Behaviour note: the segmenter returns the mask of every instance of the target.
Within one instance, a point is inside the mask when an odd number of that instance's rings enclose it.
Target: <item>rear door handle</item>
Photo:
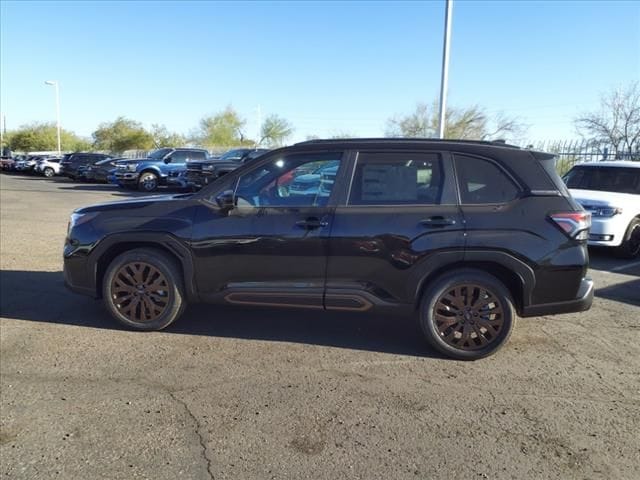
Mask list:
[[[328,225],[328,222],[322,221],[315,217],[311,217],[304,220],[297,221],[295,224],[296,226],[307,229],[316,229],[324,227]]]
[[[449,226],[457,224],[455,218],[449,217],[437,216],[433,216],[426,219],[420,221],[421,225],[429,228],[433,228]]]

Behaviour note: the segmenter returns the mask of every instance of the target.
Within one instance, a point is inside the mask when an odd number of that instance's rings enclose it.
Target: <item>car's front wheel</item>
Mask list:
[[[426,339],[432,347],[447,356],[462,360],[475,360],[491,355],[506,343],[513,329],[515,322],[515,312],[509,291],[497,278],[483,271],[472,269],[459,269],[443,275],[435,280],[426,290],[421,303],[419,314],[420,325]]]
[[[114,318],[123,325],[140,330],[160,330],[165,328],[177,319],[182,313],[186,305],[182,282],[182,276],[176,262],[161,251],[154,249],[140,248],[125,252],[114,259],[108,267],[103,280],[103,300],[106,307]]]
[[[618,255],[624,258],[634,258],[640,255],[640,219],[637,218],[632,220],[625,233],[624,239],[621,245],[617,249]]]
[[[156,190],[158,186],[158,177],[155,173],[151,172],[143,172],[140,176],[138,183],[138,187],[140,191],[149,192]]]
[[[43,173],[45,177],[49,178],[53,177],[55,173],[52,167],[46,167]]]

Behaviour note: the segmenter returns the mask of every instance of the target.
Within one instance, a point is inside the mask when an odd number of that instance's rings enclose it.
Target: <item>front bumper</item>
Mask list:
[[[574,313],[589,310],[592,304],[594,295],[594,286],[593,281],[589,278],[583,278],[579,287],[576,298],[566,301],[543,304],[532,305],[522,308],[521,317],[529,317],[567,313]]]
[[[589,234],[588,245],[593,246],[616,247],[622,243],[629,221],[621,215],[617,215],[612,217],[592,217],[592,223]]]
[[[137,183],[139,178],[140,174],[136,172],[116,172],[114,175],[115,179],[115,183],[121,183],[130,184]]]

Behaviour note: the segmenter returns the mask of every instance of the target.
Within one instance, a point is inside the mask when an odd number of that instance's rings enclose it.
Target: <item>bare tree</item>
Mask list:
[[[510,118],[501,112],[492,118],[487,114],[486,110],[478,105],[464,108],[448,107],[445,118],[445,138],[456,139],[465,139],[488,140],[507,136],[514,137],[522,134],[525,127],[518,119]],[[437,136],[438,124],[438,111],[437,102],[433,102],[431,107],[423,103],[418,103],[414,111],[408,115],[391,117],[387,122],[386,135],[393,137],[420,137],[429,138]]]
[[[602,95],[600,101],[600,110],[582,114],[575,119],[575,125],[579,134],[588,139],[608,142],[615,150],[616,158],[620,158],[624,152],[631,158],[640,148],[640,90],[638,82],[633,82],[625,88],[619,88]]]

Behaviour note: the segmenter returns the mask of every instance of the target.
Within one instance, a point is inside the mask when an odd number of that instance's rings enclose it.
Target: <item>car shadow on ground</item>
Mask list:
[[[595,295],[594,296],[632,305],[640,306],[640,277],[639,279],[631,280],[625,282],[602,288],[596,288]]]
[[[633,305],[640,306],[640,258],[632,259],[623,259],[616,256],[610,249],[602,248],[589,248],[590,262],[590,269],[617,275],[625,275],[622,277],[610,277],[624,279],[623,281],[604,287],[599,288],[596,282],[596,287],[595,296],[599,298],[603,298]],[[638,278],[627,279],[629,276]]]
[[[243,339],[290,342],[423,357],[444,358],[426,345],[417,325],[412,318],[387,316],[372,314],[321,312],[296,309],[252,308],[198,304],[190,305],[183,316],[165,331],[169,333]],[[11,319],[71,325],[85,327],[115,330],[124,330],[107,313],[100,302],[68,291],[64,286],[62,272],[47,272],[2,270],[0,274],[0,316]]]

